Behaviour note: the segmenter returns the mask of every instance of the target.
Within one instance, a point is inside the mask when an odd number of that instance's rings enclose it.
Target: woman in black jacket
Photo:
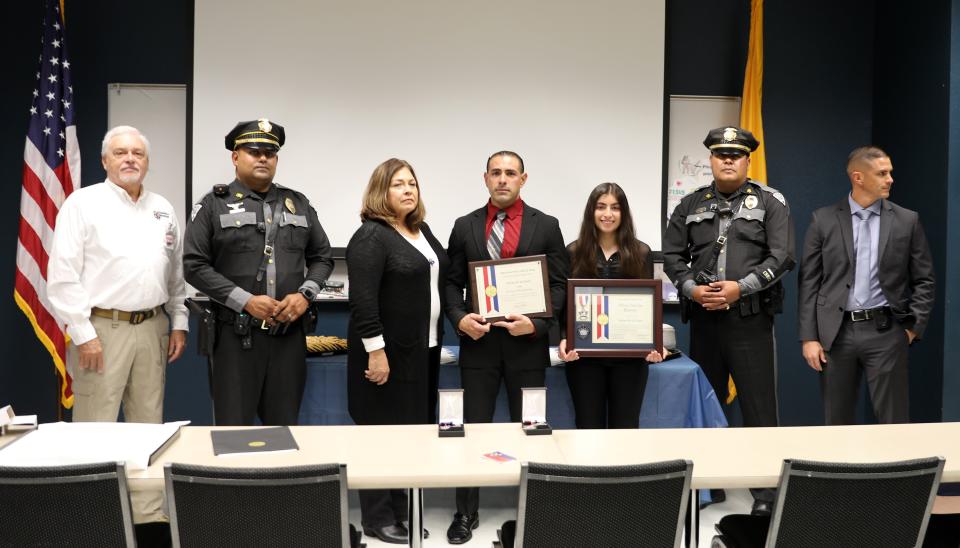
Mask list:
[[[652,255],[649,246],[636,238],[631,214],[626,196],[621,187],[615,183],[602,183],[591,192],[586,205],[578,240],[567,246],[571,259],[571,277],[612,279],[625,278],[651,279],[653,275]],[[663,359],[658,351],[651,352],[645,359],[633,358],[579,358],[576,351],[566,352],[566,339],[562,339],[559,346],[559,356],[566,362],[565,371],[573,402],[577,428],[638,428],[640,411],[648,372],[648,362],[659,362]]]
[[[374,170],[364,194],[361,213],[362,225],[351,238],[346,251],[349,285],[350,320],[348,330],[348,392],[349,411],[356,424],[425,424],[435,422],[439,363],[443,324],[442,287],[448,263],[444,250],[424,221],[425,209],[420,198],[420,189],[413,167],[403,160],[389,159]],[[390,543],[407,543],[407,499],[405,490],[360,490],[361,517],[364,533]],[[389,448],[384,448],[384,459],[389,460]]]

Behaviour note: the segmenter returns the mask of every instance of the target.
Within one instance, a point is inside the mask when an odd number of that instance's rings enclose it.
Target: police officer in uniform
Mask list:
[[[681,308],[684,321],[690,321],[690,357],[700,365],[719,397],[726,398],[729,375],[736,385],[745,426],[778,426],[774,340],[774,314],[781,312],[783,295],[780,278],[795,266],[794,232],[788,206],[782,194],[770,187],[748,178],[749,154],[760,145],[750,132],[737,127],[711,129],[703,143],[711,152],[710,160],[714,181],[684,197],[672,214],[663,237],[664,269],[681,293]],[[754,494],[754,513],[769,513],[774,497],[771,490],[756,490]]]
[[[263,425],[296,425],[306,377],[304,332],[313,332],[313,300],[333,268],[329,241],[305,195],[273,183],[280,149],[286,139],[283,127],[266,119],[238,123],[225,137],[225,147],[231,151],[237,177],[231,184],[218,184],[194,206],[185,236],[184,267],[186,280],[212,300],[204,326],[208,337],[200,344],[210,357],[210,379],[214,403],[214,417],[216,425],[250,425],[258,415]]]

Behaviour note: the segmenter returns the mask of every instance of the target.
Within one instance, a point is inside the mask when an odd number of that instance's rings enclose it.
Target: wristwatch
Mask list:
[[[304,296],[309,303],[313,303],[317,296],[317,292],[311,288],[307,287],[302,287],[297,291]]]

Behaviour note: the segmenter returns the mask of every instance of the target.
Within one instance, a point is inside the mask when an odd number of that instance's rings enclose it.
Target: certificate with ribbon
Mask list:
[[[521,314],[531,317],[549,317],[553,315],[548,278],[547,263],[545,254],[525,257],[487,261],[470,262],[468,266],[470,277],[470,294],[474,312],[479,314],[489,321],[498,321],[505,318],[506,314]]]
[[[641,357],[653,350],[660,350],[662,346],[662,292],[660,280],[596,279],[570,279],[568,283],[568,310],[573,312],[567,314],[567,349],[576,351],[583,356]]]

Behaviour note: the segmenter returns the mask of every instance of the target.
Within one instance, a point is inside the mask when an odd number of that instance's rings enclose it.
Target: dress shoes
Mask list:
[[[397,522],[397,525],[401,527],[406,531],[410,530],[409,529],[409,522],[405,520],[406,521],[403,521]],[[430,535],[429,530],[425,528],[423,528],[423,537],[424,539],[428,539]]]
[[[394,524],[378,527],[373,527],[363,526],[363,533],[369,537],[376,538],[386,543],[395,544],[408,544],[408,532],[406,528],[401,525]]]
[[[769,501],[755,500],[753,503],[752,508],[751,515],[758,516],[764,516],[769,517],[772,513],[773,503]]]
[[[457,512],[452,522],[447,531],[447,536],[449,544],[462,544],[471,540],[472,536],[472,530],[479,526],[479,518],[478,513],[469,514],[467,515]]]

